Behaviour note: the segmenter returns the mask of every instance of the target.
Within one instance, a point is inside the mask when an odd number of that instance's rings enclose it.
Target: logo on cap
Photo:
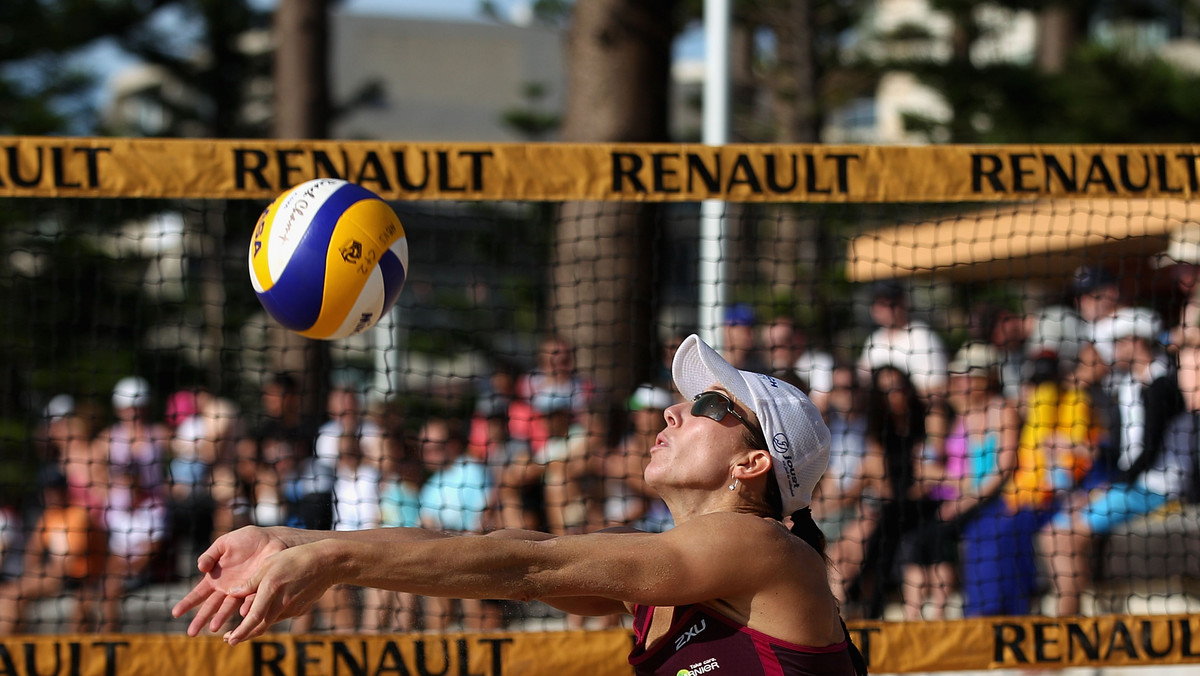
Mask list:
[[[799,482],[796,474],[793,457],[791,452],[790,443],[787,436],[781,432],[774,435],[772,441],[773,445],[784,464],[784,468],[788,476],[788,484],[792,495],[795,495],[795,491],[799,486]]]

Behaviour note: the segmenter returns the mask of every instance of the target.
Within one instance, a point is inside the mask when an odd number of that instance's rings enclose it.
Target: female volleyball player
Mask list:
[[[644,477],[668,504],[677,526],[665,533],[611,532],[556,537],[535,532],[502,530],[484,536],[450,535],[415,529],[338,532],[245,528],[219,538],[198,560],[204,578],[173,608],[175,617],[199,608],[187,631],[194,636],[206,626],[216,632],[239,608],[244,619],[224,636],[231,646],[264,633],[277,621],[304,613],[332,584],[347,583],[433,596],[541,600],[574,614],[633,613],[636,642],[629,659],[637,674],[676,674],[702,664],[743,674],[863,674],[866,670],[842,623],[827,579],[823,537],[809,513],[811,493],[827,464],[829,433],[814,405],[798,389],[768,376],[737,370],[694,335],[678,348],[672,367],[675,383],[688,402],[669,407]]]

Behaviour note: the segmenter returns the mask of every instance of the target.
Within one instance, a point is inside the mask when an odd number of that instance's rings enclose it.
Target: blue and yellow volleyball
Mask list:
[[[393,209],[374,192],[341,179],[316,179],[299,184],[277,197],[262,213],[252,234],[249,251],[249,272],[256,295],[269,315],[283,326],[308,338],[330,340],[356,335],[375,325],[396,303],[406,278],[408,267],[408,247],[404,229]]]

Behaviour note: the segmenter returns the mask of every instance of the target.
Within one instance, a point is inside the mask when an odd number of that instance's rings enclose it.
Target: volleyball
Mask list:
[[[405,231],[393,209],[374,192],[341,179],[315,179],[300,184],[279,195],[262,213],[253,232],[249,249],[249,272],[256,295],[267,313],[283,326],[308,338],[327,340],[339,339],[358,334],[375,325],[396,303],[406,278],[408,266],[408,249]]]

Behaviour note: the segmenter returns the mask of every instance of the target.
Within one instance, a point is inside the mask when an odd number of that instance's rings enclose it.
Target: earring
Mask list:
[[[734,478],[733,483],[728,486],[729,490],[732,491],[736,490],[738,483],[738,479]]]

